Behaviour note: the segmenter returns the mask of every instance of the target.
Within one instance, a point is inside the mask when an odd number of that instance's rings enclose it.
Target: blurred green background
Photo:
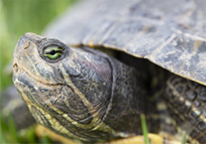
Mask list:
[[[9,69],[11,69],[13,65],[8,65],[9,62],[12,63],[13,52],[16,44],[18,40],[24,33],[28,32],[32,32],[40,34],[47,25],[56,17],[60,14],[68,7],[78,0],[0,0],[0,93],[7,87],[12,84],[12,77],[9,73]],[[6,125],[1,119],[0,143],[30,143],[28,142],[37,143],[32,135],[34,131],[27,132],[27,135],[30,135],[30,138],[23,140],[20,138],[18,133],[15,133],[15,129],[12,125],[12,122],[10,122],[10,125]],[[44,140],[39,141],[43,143],[49,142]]]

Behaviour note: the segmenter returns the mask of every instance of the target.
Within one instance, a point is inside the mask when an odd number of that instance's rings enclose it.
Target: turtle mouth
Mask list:
[[[32,79],[35,81],[40,83],[44,85],[63,85],[63,83],[57,83],[53,82],[53,84],[50,80],[49,82],[41,80],[42,79],[29,73],[29,71],[25,69],[25,68],[18,64],[16,63],[18,62],[14,62],[13,67],[13,79],[14,83],[17,82],[19,82],[19,75],[21,78],[23,82],[23,79],[29,79],[27,78]],[[23,75],[25,76],[20,76]]]
[[[38,107],[42,107],[42,106],[47,104],[51,98],[50,97],[50,91],[55,93],[57,95],[59,94],[61,90],[64,85],[60,84],[52,84],[44,83],[40,81],[30,74],[23,68],[20,67],[15,63],[13,67],[14,67],[13,77],[13,81],[16,88],[18,92],[20,97],[28,104],[26,105],[35,105]],[[46,95],[43,95],[44,94]]]
[[[23,95],[24,91],[30,91],[30,89],[35,89],[37,91],[39,90],[38,85],[41,85],[41,87],[45,87],[46,88],[59,86],[61,87],[64,85],[60,83],[52,83],[54,84],[49,83],[45,83],[45,82],[40,80],[34,76],[33,76],[26,70],[20,66],[16,63],[14,63],[13,68],[13,81],[16,88],[21,98],[24,99],[25,102],[29,104],[30,103],[31,103],[28,99],[26,95]]]

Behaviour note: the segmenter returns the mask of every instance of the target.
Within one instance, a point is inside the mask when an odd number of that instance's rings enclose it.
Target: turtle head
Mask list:
[[[39,123],[65,136],[82,140],[87,141],[106,139],[110,139],[108,130],[112,131],[102,123],[109,109],[109,105],[111,101],[112,81],[112,70],[110,62],[106,57],[78,48],[72,48],[68,46],[56,39],[51,39],[31,33],[26,33],[21,37],[16,46],[13,58],[13,81],[20,95],[27,104],[32,114],[37,121]],[[95,130],[100,132],[97,134]]]
[[[75,48],[69,47],[57,39],[51,39],[31,33],[27,33],[21,37],[16,46],[13,61],[13,81],[20,95],[27,104],[33,116],[37,122],[54,131],[66,137],[77,139],[87,142],[105,141],[113,138],[133,136],[135,134],[140,133],[139,124],[140,126],[140,114],[143,109],[141,102],[144,97],[144,88],[135,69],[127,66],[99,51],[93,50],[86,48]]]

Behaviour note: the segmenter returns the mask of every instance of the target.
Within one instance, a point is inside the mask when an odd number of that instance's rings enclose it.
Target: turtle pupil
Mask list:
[[[58,52],[60,51],[51,50],[53,51],[47,53],[45,54],[49,54],[53,55],[57,52]]]

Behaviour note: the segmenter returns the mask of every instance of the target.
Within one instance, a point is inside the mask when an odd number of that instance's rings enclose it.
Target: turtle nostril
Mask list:
[[[13,66],[13,70],[16,72],[18,72],[18,65],[15,63]]]

